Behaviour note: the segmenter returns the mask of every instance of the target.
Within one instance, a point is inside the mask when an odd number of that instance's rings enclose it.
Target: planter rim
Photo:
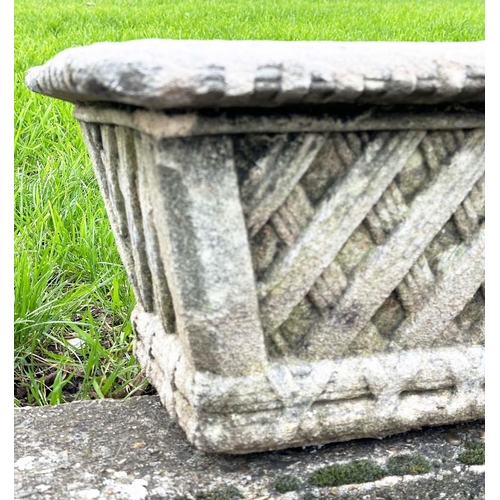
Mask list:
[[[66,49],[44,64],[30,69],[25,82],[32,91],[72,102],[108,101],[155,109],[251,107],[276,107],[300,104],[321,105],[332,103],[363,104],[433,104],[451,102],[484,102],[485,81],[484,42],[353,42],[307,41],[187,40],[143,39],[123,42],[101,42],[86,46]]]

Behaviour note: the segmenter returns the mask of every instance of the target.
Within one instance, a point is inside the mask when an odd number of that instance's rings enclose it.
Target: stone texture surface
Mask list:
[[[484,42],[478,42],[404,42],[300,42],[256,41],[137,40],[119,43],[98,43],[85,47],[72,48],[62,52],[44,66],[32,69],[27,78],[28,85],[32,90],[71,101],[108,101],[126,103],[153,109],[163,109],[201,107],[264,106],[273,107],[301,103],[370,102],[384,104],[397,102],[426,103],[478,100],[484,100]]]
[[[417,427],[478,419],[484,417],[484,106],[480,92],[484,90],[482,44],[378,44],[194,43],[144,42],[94,46],[65,52],[27,78],[32,89],[78,101],[104,99],[166,109],[157,111],[115,104],[79,103],[76,109],[120,251],[138,302],[132,318],[136,334],[135,353],[166,407],[198,449],[211,452],[241,453],[365,437],[380,437]],[[196,73],[223,60],[220,93],[206,92]],[[284,76],[293,67],[306,78],[312,94],[298,93],[298,81]],[[271,71],[256,71],[281,56],[281,72],[271,93]],[[320,65],[332,77],[320,93],[312,90]],[[356,54],[374,61],[354,68],[351,59]],[[359,94],[351,90],[361,71],[365,79]],[[182,104],[214,109],[171,111]],[[219,106],[246,104],[255,108],[218,110]],[[130,74],[137,71],[145,77],[130,87]],[[199,60],[176,58],[199,49]],[[405,71],[394,64],[406,53]],[[140,62],[134,48],[144,48],[144,63]],[[412,75],[414,87],[401,84]],[[249,57],[234,58],[240,48]],[[98,94],[88,94],[90,80]],[[271,111],[258,106],[282,106]],[[255,87],[242,91],[244,82]]]
[[[52,407],[15,409],[15,499],[46,500],[92,499],[107,500],[213,499],[296,500],[320,498],[369,500],[434,499],[459,500],[479,500],[484,498],[484,465],[463,465],[457,458],[465,451],[467,441],[480,441],[485,425],[479,422],[414,431],[381,440],[372,439],[246,455],[207,455],[193,448],[187,441],[183,433],[163,409],[158,398],[145,396],[122,401],[105,400],[74,403]],[[418,453],[429,459],[433,470],[425,474],[385,477],[377,481],[331,487],[318,487],[309,483],[310,476],[319,468],[358,460],[371,460],[385,468],[390,457]],[[285,476],[293,476],[298,490],[282,493],[276,490],[277,481]],[[449,435],[454,436],[454,444],[450,444]]]

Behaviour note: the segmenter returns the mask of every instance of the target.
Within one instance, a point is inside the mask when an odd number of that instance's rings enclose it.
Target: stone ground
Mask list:
[[[470,442],[481,442],[484,438],[484,422],[480,421],[452,426],[429,428],[378,440],[367,439],[327,445],[245,455],[210,455],[197,451],[188,443],[182,430],[172,421],[156,396],[143,396],[124,400],[105,400],[71,403],[54,407],[21,408],[15,410],[15,499],[50,500],[86,499],[127,500],[191,499],[202,500],[231,500],[240,498],[258,500],[310,500],[317,498],[374,500],[424,499],[484,499],[484,465],[464,465],[459,458]],[[377,481],[333,487],[315,486],[309,483],[310,475],[319,468],[349,461],[369,459],[384,467],[391,456],[408,453],[425,455],[431,465],[431,471],[424,474],[386,477]],[[296,491],[284,492],[288,486]]]

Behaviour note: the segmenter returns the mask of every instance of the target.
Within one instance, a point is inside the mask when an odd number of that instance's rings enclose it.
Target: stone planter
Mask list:
[[[133,315],[136,356],[167,407],[195,446],[204,451],[238,453],[393,434],[417,427],[482,418],[484,414],[484,68],[483,43],[380,43],[199,41],[142,40],[69,49],[29,73],[26,81],[31,90],[76,103],[74,115],[80,122],[120,251],[138,302]]]

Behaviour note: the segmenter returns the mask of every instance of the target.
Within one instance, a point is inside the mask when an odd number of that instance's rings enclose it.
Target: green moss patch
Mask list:
[[[317,496],[310,492],[306,492],[301,498],[301,500],[316,500],[318,498]]]
[[[462,463],[468,465],[485,465],[485,442],[470,442],[465,445],[466,449],[463,453],[458,456],[458,460]]]
[[[201,492],[196,495],[196,500],[237,500],[243,498],[243,494],[239,490],[233,486],[225,487],[218,488],[205,492]]]
[[[284,475],[277,478],[274,483],[274,488],[280,493],[284,493],[292,491],[295,491],[300,488],[301,482],[299,478],[293,475]]]
[[[371,482],[382,478],[388,474],[384,469],[374,462],[367,460],[361,460],[343,464],[335,465],[318,469],[310,476],[309,483],[318,486],[339,486],[345,484],[350,484]]]
[[[429,473],[432,467],[428,459],[422,455],[417,453],[415,454],[409,454],[397,455],[390,458],[387,463],[387,470],[392,475],[415,475]]]

